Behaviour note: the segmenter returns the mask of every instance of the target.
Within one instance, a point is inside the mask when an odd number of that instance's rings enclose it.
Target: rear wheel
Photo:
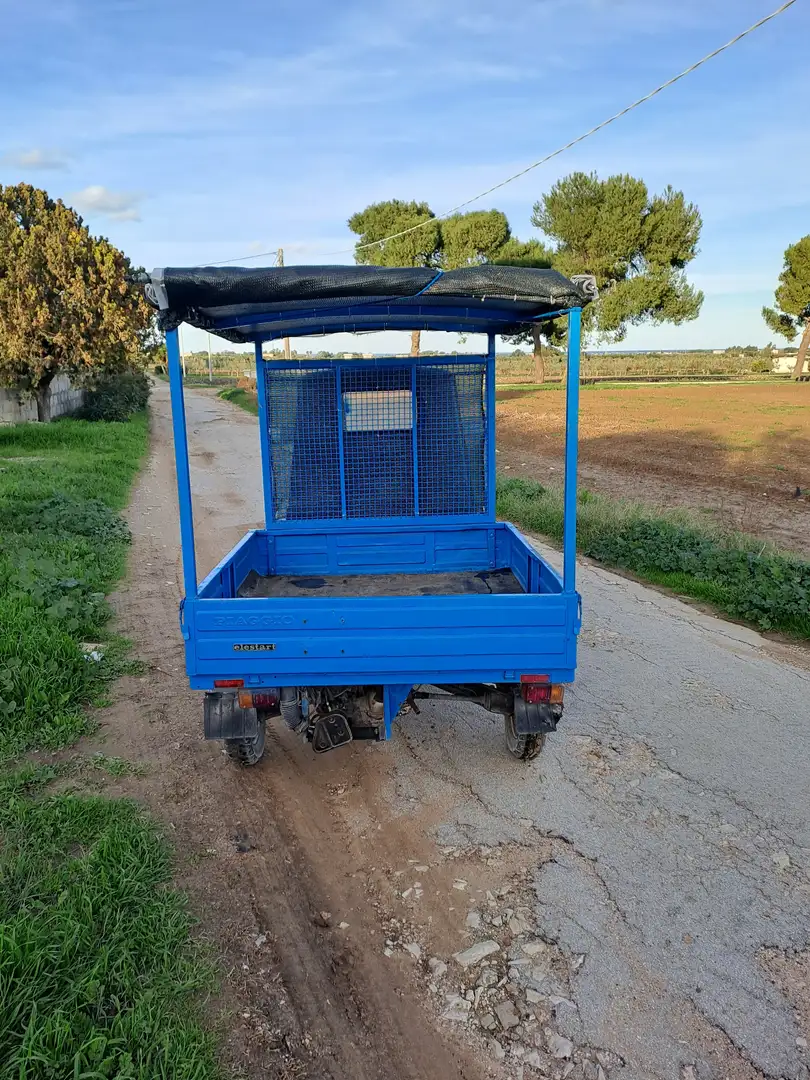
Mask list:
[[[506,747],[510,754],[521,760],[528,761],[537,757],[543,748],[546,738],[546,733],[539,733],[524,735],[518,734],[515,729],[514,715],[505,715],[504,719]]]
[[[257,764],[262,757],[265,748],[266,726],[264,717],[258,716],[258,728],[256,736],[251,738],[224,739],[225,751],[231,759],[244,766],[251,766]]]

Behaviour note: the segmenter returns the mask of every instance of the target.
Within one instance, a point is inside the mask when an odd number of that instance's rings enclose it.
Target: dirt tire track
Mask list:
[[[240,769],[202,739],[202,696],[187,689],[177,619],[179,593],[174,478],[166,397],[159,394],[153,408],[152,451],[128,512],[134,536],[128,585],[115,599],[118,632],[129,635],[150,669],[146,677],[122,679],[114,705],[99,715],[104,750],[146,766],[146,777],[122,779],[115,789],[144,801],[168,826],[181,859],[178,876],[227,975],[220,999],[211,1004],[211,1014],[226,1036],[226,1061],[248,1077],[379,1080],[395,1077],[405,1080],[477,1080],[486,1074],[469,1053],[446,1042],[416,1000],[413,972],[401,960],[384,958],[384,932],[372,901],[375,888],[367,873],[359,873],[358,843],[329,799],[326,780],[339,776],[365,794],[374,791],[379,747],[360,747],[332,764],[320,761],[289,732],[269,734],[267,755],[259,767]],[[219,559],[235,538],[232,511],[203,494],[197,554],[203,567]],[[319,912],[335,913],[325,926]],[[247,416],[246,437],[256,429]]]

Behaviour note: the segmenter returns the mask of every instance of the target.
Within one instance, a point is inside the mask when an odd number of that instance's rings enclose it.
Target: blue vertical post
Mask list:
[[[581,330],[581,308],[572,308],[568,316],[568,353],[566,383],[566,419],[563,546],[563,577],[564,593],[574,593],[576,586],[576,516],[577,494],[578,428]]]
[[[179,512],[184,588],[186,598],[192,598],[197,596],[197,580],[191,487],[183,386],[182,362],[180,352],[178,331],[174,329],[166,333],[166,344],[169,375]]]
[[[256,340],[255,348],[258,412],[263,491],[263,501],[265,516],[265,529],[269,529],[274,519],[270,445],[270,436],[268,416],[266,376],[266,362],[264,361],[261,340]]]
[[[411,413],[412,443],[413,487],[413,512],[415,516],[419,516],[419,471],[418,448],[418,422],[417,399],[417,366],[415,362],[411,365],[411,397],[412,409]]]
[[[341,510],[341,516],[344,520],[347,516],[346,483],[344,449],[344,412],[342,388],[342,365],[336,364],[335,371],[336,404],[338,427],[338,445],[339,467]]]
[[[488,337],[488,347],[485,380],[486,400],[485,417],[486,421],[485,436],[487,491],[487,514],[490,520],[494,521],[496,514],[496,443],[495,420],[496,399],[495,386],[495,367],[496,339],[494,334],[490,333]]]

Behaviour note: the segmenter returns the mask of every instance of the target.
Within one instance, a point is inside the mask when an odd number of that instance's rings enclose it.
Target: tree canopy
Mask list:
[[[687,202],[683,193],[668,186],[661,195],[650,195],[644,181],[625,174],[601,179],[594,173],[575,172],[560,180],[534,204],[531,221],[548,239],[521,240],[513,236],[505,215],[499,210],[474,211],[438,220],[427,203],[395,200],[373,204],[349,219],[349,228],[359,236],[355,252],[355,261],[390,266],[432,266],[449,269],[486,262],[556,269],[566,275],[593,274],[599,289],[599,299],[584,310],[584,330],[606,341],[621,342],[630,326],[645,322],[678,324],[698,318],[704,295],[689,284],[684,270],[697,253],[702,221],[696,205]],[[535,326],[513,340],[533,344],[538,379],[543,379],[542,342],[558,345],[565,339],[565,322],[558,320]],[[421,228],[380,245],[381,239],[423,223]],[[412,336],[412,350],[418,350],[418,332]]]
[[[613,343],[623,339],[629,326],[645,322],[678,324],[698,317],[704,296],[689,284],[683,269],[696,256],[702,221],[696,205],[687,203],[683,194],[668,186],[661,195],[650,196],[645,182],[625,174],[600,180],[597,175],[575,172],[557,182],[534,206],[531,221],[552,241],[551,258],[554,268],[566,275],[594,274],[599,288],[599,300],[585,309],[584,328]]]
[[[370,205],[350,218],[348,222],[349,228],[359,236],[355,251],[355,260],[359,263],[387,266],[435,267],[439,269],[453,269],[491,261],[510,239],[510,229],[506,216],[499,210],[481,211],[453,215],[440,222],[426,203],[391,200]],[[418,355],[421,335],[419,331],[413,331],[411,337],[411,352]],[[394,236],[418,224],[423,226],[403,236]],[[396,237],[381,245],[376,242],[388,236]]]
[[[441,227],[433,212],[425,202],[390,200],[370,205],[350,218],[348,224],[351,231],[359,235],[355,252],[355,262],[381,266],[427,267],[435,265],[441,245]],[[423,227],[380,245],[378,241],[409,229],[424,222]]]
[[[763,307],[762,315],[770,329],[791,341],[801,332],[801,338],[793,375],[795,379],[801,376],[806,358],[810,349],[810,234],[786,249],[783,268],[775,294],[776,309]]]
[[[0,188],[0,383],[29,391],[36,396],[40,419],[47,419],[48,387],[58,373],[84,377],[99,369],[123,369],[136,362],[151,339],[152,315],[140,291],[126,280],[131,268],[125,256],[106,239],[93,237],[78,214],[59,200],[52,200],[46,192],[23,183]]]
[[[488,210],[453,215],[440,222],[441,248],[438,261],[443,269],[453,269],[493,261],[510,239],[510,227],[505,214],[497,210]]]

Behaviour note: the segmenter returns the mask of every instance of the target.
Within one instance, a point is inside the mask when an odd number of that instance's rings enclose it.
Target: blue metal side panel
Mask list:
[[[290,534],[285,532],[274,534],[274,572],[278,574],[353,573],[415,572],[437,570],[481,570],[509,566],[509,550],[504,550],[505,561],[498,563],[495,556],[495,544],[491,540],[504,526],[478,526],[469,527],[448,527],[432,529],[411,528],[394,532],[376,529],[354,529],[351,533],[331,532]]]
[[[221,598],[234,597],[237,589],[251,570],[263,575],[269,573],[268,549],[266,533],[259,530],[251,530],[242,539],[208,575],[200,585],[199,596],[207,598]]]
[[[186,604],[186,617],[196,643],[189,673],[204,679],[240,677],[268,685],[393,683],[443,681],[508,681],[522,672],[546,671],[556,679],[567,682],[572,676],[568,638],[576,609],[576,598],[559,595],[531,596],[431,597],[430,598],[197,600]],[[245,645],[273,645],[274,649],[252,650]]]

